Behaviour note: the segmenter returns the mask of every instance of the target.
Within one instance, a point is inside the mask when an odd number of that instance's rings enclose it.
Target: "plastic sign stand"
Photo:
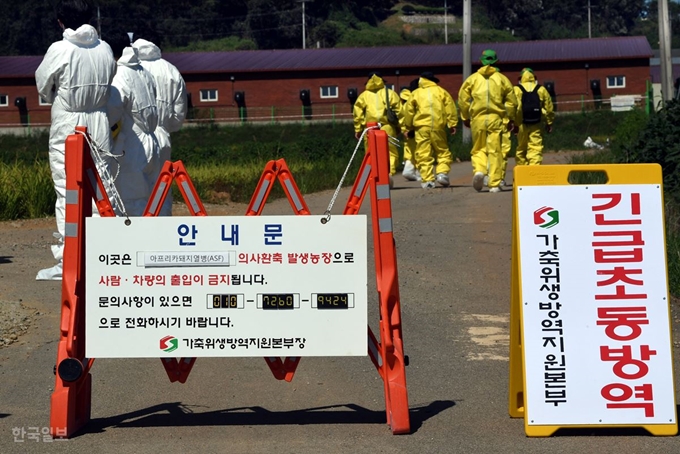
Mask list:
[[[531,436],[549,436],[561,428],[642,428],[654,435],[677,435],[677,422],[672,353],[671,325],[666,258],[661,167],[655,164],[586,165],[524,166],[515,168],[514,181],[512,260],[512,294],[510,321],[510,361],[509,412],[512,417],[524,417],[526,435]],[[605,172],[607,184],[569,184],[571,172]]]

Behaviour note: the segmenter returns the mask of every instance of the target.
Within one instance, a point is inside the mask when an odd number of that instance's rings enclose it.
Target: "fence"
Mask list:
[[[190,109],[187,118],[187,125],[208,123],[231,124],[258,123],[256,124],[296,122],[351,122],[353,117],[350,103],[341,104],[315,104],[295,106],[244,107],[230,106],[209,108],[205,107],[198,107]],[[626,110],[630,107],[643,108],[649,113],[651,109],[652,100],[651,88],[646,95],[627,95],[622,107],[623,96],[608,98],[594,98],[590,95],[582,94],[560,94],[553,100],[556,113],[572,113],[592,111],[601,109]],[[33,127],[39,130],[49,127],[49,123],[31,123],[28,115],[28,123],[0,123],[0,133],[30,134]],[[632,100],[629,106],[628,101]]]
[[[296,122],[305,121],[322,121],[331,122],[352,120],[351,104],[344,104],[329,104],[309,105],[296,107],[292,106],[281,107],[277,106],[263,107],[239,107],[193,108],[188,115],[188,121],[199,123],[211,122],[228,123],[243,123],[247,122],[266,123]]]
[[[324,104],[294,107],[248,107],[194,108],[189,117],[189,123],[243,123],[247,122],[260,123],[303,122],[311,121],[318,122],[346,122],[352,120],[351,106],[347,103],[338,105]],[[601,109],[624,110],[635,107],[648,110],[648,96],[642,95],[631,95],[625,97],[626,102],[621,106],[624,96],[596,99],[584,94],[568,94],[559,96],[554,100],[555,112],[560,113],[574,113],[592,111]]]

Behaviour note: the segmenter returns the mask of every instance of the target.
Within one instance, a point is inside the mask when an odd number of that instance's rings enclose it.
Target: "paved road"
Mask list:
[[[545,439],[530,439],[524,436],[523,421],[508,418],[508,327],[510,284],[511,190],[497,194],[477,193],[472,189],[469,163],[461,163],[451,169],[452,188],[422,191],[418,184],[397,180],[392,196],[399,267],[405,347],[411,361],[407,374],[413,434],[394,437],[385,423],[383,387],[369,358],[304,358],[292,383],[275,381],[262,359],[199,359],[186,385],[170,384],[158,360],[97,360],[93,369],[92,420],[86,431],[67,441],[14,441],[12,429],[48,426],[58,324],[60,283],[33,281],[36,269],[50,265],[49,248],[54,219],[0,223],[0,302],[21,305],[35,314],[29,331],[18,342],[0,350],[0,453],[19,452],[120,453],[196,452],[205,453],[365,453],[568,453],[680,453],[678,438],[659,438],[622,432],[593,435],[584,432]],[[305,196],[314,215],[323,213],[332,195],[331,191]],[[208,208],[213,215],[243,214],[243,204]],[[264,214],[290,214],[285,199],[268,204]],[[378,317],[372,276],[369,316],[374,327]],[[349,192],[343,189],[335,211],[340,212]],[[562,155],[549,155],[548,161],[564,162]],[[367,198],[363,211],[370,207]]]

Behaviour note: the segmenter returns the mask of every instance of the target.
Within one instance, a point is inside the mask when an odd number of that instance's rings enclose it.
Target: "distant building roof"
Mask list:
[[[451,66],[461,66],[463,59],[463,44],[450,45],[439,45],[360,48],[303,49],[220,52],[168,53],[163,56],[183,73],[232,72],[236,73],[253,72],[315,70],[394,68]],[[498,54],[500,63],[550,62],[642,58],[652,57],[652,50],[645,36],[628,37],[537,41],[526,41],[474,44],[471,51],[474,65],[484,49],[493,48]]]
[[[459,66],[463,63],[463,44],[441,45],[357,48],[299,49],[249,51],[164,53],[164,58],[175,65],[182,74],[192,74],[222,72],[242,73],[259,72],[330,70],[347,69],[360,69]],[[641,58],[652,58],[652,50],[645,36],[604,38],[508,42],[472,44],[473,65],[478,62],[477,58],[485,48],[493,48],[499,56],[499,63],[555,62]],[[0,57],[0,77],[32,77],[43,57],[23,56],[19,57]]]
[[[5,78],[34,76],[35,72],[44,57],[28,56],[0,56],[0,77]]]

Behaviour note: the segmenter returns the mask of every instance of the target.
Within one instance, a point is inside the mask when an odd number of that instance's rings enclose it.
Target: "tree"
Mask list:
[[[598,0],[596,20],[599,31],[605,34],[622,35],[628,35],[635,25],[637,21],[645,11],[645,0]]]
[[[515,34],[527,39],[541,39],[575,37],[586,37],[588,24],[588,10],[586,2],[582,0],[505,0],[495,1],[487,0],[487,11],[492,24],[497,28],[508,28],[514,30]],[[645,11],[645,0],[591,0],[591,27],[594,36],[601,35],[629,35]]]
[[[57,24],[55,12],[48,1],[42,0],[27,0],[22,2],[1,0],[0,7],[3,13],[0,17],[0,55],[39,55],[44,54],[51,43],[61,38],[61,33]]]
[[[302,39],[301,4],[296,0],[94,0],[99,2],[100,21],[92,24],[100,26],[103,39],[115,29],[129,31],[154,42],[162,48],[202,47],[219,48],[223,46],[268,49],[301,47]],[[515,37],[526,39],[550,39],[588,36],[588,12],[585,0],[487,0],[473,2],[473,19],[486,35],[502,36],[511,31]],[[311,42],[318,41],[326,47],[349,45],[405,44],[421,40],[377,26],[394,11],[397,0],[348,0],[340,2],[335,0],[313,0],[305,4],[306,30]],[[61,32],[57,26],[53,6],[54,0],[0,0],[0,55],[42,55],[52,42],[61,39]],[[645,34],[653,45],[657,46],[656,29],[656,0],[647,4],[645,0],[591,0],[593,36]],[[680,3],[670,2],[674,46],[680,45]],[[421,7],[442,7],[442,0],[416,0],[407,3]],[[463,0],[448,0],[449,9],[461,15]]]

